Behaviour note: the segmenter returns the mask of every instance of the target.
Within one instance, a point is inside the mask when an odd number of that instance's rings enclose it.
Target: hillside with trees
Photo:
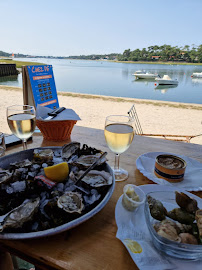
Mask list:
[[[93,54],[89,55],[71,56],[67,57],[63,56],[37,56],[21,54],[15,54],[15,58],[21,57],[24,58],[40,58],[63,59],[71,59],[94,60],[108,60],[117,61],[150,62],[171,62],[194,63],[202,63],[202,45],[196,46],[193,44],[192,46],[186,45],[182,47],[167,45],[166,44],[161,46],[155,45],[147,47],[149,48],[137,49],[133,50],[127,49],[121,54],[116,53],[106,54]],[[7,53],[0,50],[0,57],[11,57],[12,55],[11,53]]]
[[[129,49],[125,50],[122,55],[118,55],[118,61],[150,61],[154,62],[158,61],[165,62],[171,61],[191,63],[202,63],[202,45],[196,46],[192,45],[191,49],[189,45],[185,45],[184,47],[180,47],[176,46],[172,47],[171,45],[163,45],[161,46],[155,45],[153,46],[149,46],[146,50],[146,48],[141,49],[143,50],[137,49],[132,51]]]

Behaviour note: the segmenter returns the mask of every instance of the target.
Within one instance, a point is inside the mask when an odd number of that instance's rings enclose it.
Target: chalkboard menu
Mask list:
[[[23,80],[23,90],[24,104],[34,105],[36,109],[38,104],[39,105],[48,107],[54,109],[59,107],[57,92],[54,79],[53,70],[52,66],[50,65],[35,65],[31,66],[24,66],[22,70]]]

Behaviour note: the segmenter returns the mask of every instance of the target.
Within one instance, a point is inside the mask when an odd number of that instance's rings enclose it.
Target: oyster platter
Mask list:
[[[61,147],[35,148],[16,153],[0,158],[0,239],[23,239],[43,237],[59,233],[72,228],[82,223],[90,218],[100,211],[106,204],[110,198],[113,192],[115,184],[113,173],[111,168],[107,163],[102,151],[96,149],[76,142],[72,142]],[[91,164],[94,164],[91,171]]]

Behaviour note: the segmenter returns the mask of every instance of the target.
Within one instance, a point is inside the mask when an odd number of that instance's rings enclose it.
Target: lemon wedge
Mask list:
[[[130,239],[125,239],[124,241],[125,243],[132,253],[140,253],[142,252],[142,248],[140,244],[137,242]]]
[[[67,177],[69,173],[69,168],[68,163],[64,162],[51,166],[49,166],[44,168],[44,172],[47,178],[55,182],[63,182]]]

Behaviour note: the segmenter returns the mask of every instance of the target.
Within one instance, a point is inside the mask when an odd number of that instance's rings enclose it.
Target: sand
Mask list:
[[[105,97],[68,93],[64,93],[58,92],[59,105],[75,110],[82,120],[77,122],[78,126],[90,127],[103,130],[106,116],[116,114],[128,115],[127,114],[133,104],[135,104],[136,109],[143,132],[147,134],[165,134],[188,135],[195,135],[202,134],[202,105],[198,104],[190,104],[171,102],[166,102],[146,100]],[[10,105],[19,104],[23,104],[23,98],[22,89],[14,87],[0,86],[1,95],[0,96],[0,112],[2,116],[0,120],[0,131],[6,133],[11,133],[7,124],[6,113],[6,107]],[[191,139],[191,143],[202,144],[202,135]]]

